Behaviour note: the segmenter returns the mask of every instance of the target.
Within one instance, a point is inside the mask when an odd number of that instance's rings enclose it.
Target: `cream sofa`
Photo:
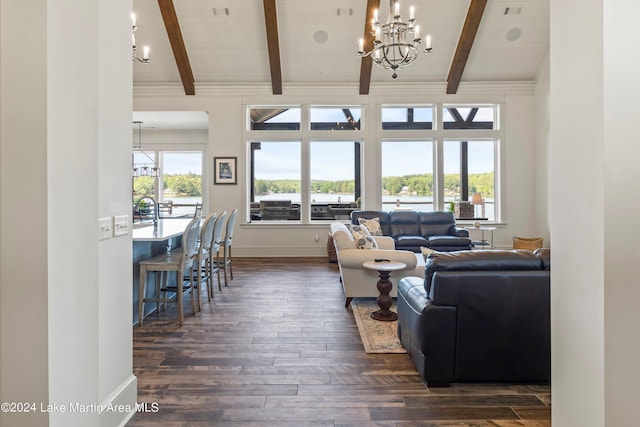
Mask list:
[[[376,272],[362,267],[363,262],[381,258],[406,263],[406,269],[392,272],[390,279],[394,287],[390,293],[392,297],[397,297],[398,281],[405,276],[413,276],[424,277],[424,259],[422,254],[403,250],[395,250],[395,245],[393,239],[387,236],[373,236],[379,248],[378,250],[370,250],[358,249],[352,234],[347,225],[341,222],[332,222],[331,227],[331,232],[336,251],[344,293],[346,298],[345,307],[349,306],[353,297],[377,297],[379,293],[376,286],[379,277]]]

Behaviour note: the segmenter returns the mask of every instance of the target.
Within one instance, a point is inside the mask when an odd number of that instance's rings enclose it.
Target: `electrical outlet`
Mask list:
[[[111,218],[100,218],[98,221],[98,240],[103,240],[107,239],[111,237],[112,229]]]
[[[130,225],[129,227],[129,215],[118,215],[113,217],[113,236],[115,237],[129,234]]]

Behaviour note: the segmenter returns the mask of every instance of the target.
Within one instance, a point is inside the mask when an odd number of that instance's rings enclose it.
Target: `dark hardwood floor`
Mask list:
[[[453,384],[448,388],[427,388],[406,354],[365,354],[352,312],[344,307],[344,298],[336,266],[325,259],[238,259],[234,261],[234,280],[221,293],[215,290],[215,301],[208,303],[204,294],[202,312],[192,317],[188,302],[184,327],[178,327],[173,309],[147,317],[142,328],[134,327],[134,371],[138,378],[138,402],[157,403],[158,412],[138,412],[126,426],[133,427],[152,426],[175,427],[226,426],[330,427],[386,426],[407,427],[411,426],[538,427],[551,426],[550,389],[549,385]]]

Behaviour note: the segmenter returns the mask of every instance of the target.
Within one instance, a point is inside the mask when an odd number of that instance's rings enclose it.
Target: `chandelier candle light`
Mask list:
[[[415,24],[415,9],[411,5],[408,23],[404,22],[400,15],[400,5],[398,0],[390,0],[389,16],[385,24],[379,23],[378,10],[374,11],[371,34],[374,38],[374,45],[372,51],[364,52],[364,40],[360,38],[358,54],[362,57],[370,56],[377,65],[387,69],[393,70],[393,79],[397,78],[396,70],[412,63],[416,60],[418,52],[418,46],[421,42],[419,26]],[[425,41],[424,53],[432,53],[431,38],[428,34]]]
[[[149,55],[149,46],[143,46],[143,55],[142,59],[138,57],[136,53],[137,49],[135,35],[137,28],[137,24],[136,26],[137,21],[136,14],[132,12],[131,16],[132,24],[132,61],[138,61],[141,63],[147,64],[150,62]]]

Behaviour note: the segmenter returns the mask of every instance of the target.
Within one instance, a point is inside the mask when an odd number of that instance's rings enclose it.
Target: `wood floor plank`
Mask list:
[[[134,372],[138,379],[138,402],[158,403],[158,413],[138,413],[127,423],[129,427],[163,426],[170,427],[464,427],[551,427],[550,386],[546,384],[497,384],[491,383],[453,384],[448,388],[427,388],[407,354],[366,354],[351,309],[344,309],[344,297],[337,266],[321,258],[272,259],[268,258],[234,259],[234,279],[220,292],[216,288],[213,301],[208,302],[203,291],[202,311],[192,317],[189,304],[183,328],[176,325],[176,307],[170,304],[166,311],[148,316],[143,327],[134,327]]]

